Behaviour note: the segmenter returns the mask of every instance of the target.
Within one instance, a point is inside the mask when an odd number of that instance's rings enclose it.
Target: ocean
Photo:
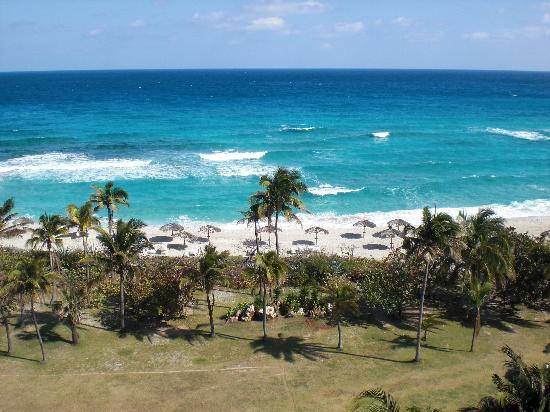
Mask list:
[[[447,208],[458,208],[491,205],[506,216],[550,215],[550,72],[390,70],[134,70],[0,73],[0,201],[13,196],[19,213],[35,217],[43,213],[64,213],[68,203],[83,203],[92,191],[91,185],[113,180],[130,193],[130,208],[121,210],[121,217],[138,217],[153,225],[173,220],[228,223],[240,217],[239,211],[247,208],[247,197],[257,189],[259,176],[282,166],[300,169],[309,190],[303,199],[315,218],[335,221],[354,214],[418,209],[426,205]]]

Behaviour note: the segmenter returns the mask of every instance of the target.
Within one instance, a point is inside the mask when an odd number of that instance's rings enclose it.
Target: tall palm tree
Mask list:
[[[210,325],[210,336],[213,337],[215,336],[214,322],[213,313],[215,301],[213,290],[219,280],[223,274],[223,270],[226,265],[226,261],[230,253],[226,251],[219,253],[214,246],[209,244],[205,246],[205,253],[199,261],[198,268],[198,280],[206,294],[209,317]]]
[[[507,344],[501,350],[509,359],[504,363],[507,368],[504,379],[497,374],[493,374],[492,380],[498,391],[497,396],[489,396],[482,398],[477,407],[472,407],[462,408],[461,411],[482,412],[525,412],[529,411],[538,412],[550,412],[550,368],[544,366],[530,365],[525,364],[520,355],[516,354]]]
[[[476,277],[471,277],[467,287],[467,293],[469,298],[474,306],[476,313],[473,330],[470,352],[474,352],[474,346],[475,340],[479,334],[481,327],[481,307],[490,297],[493,291],[493,284],[490,282],[481,283]]]
[[[13,212],[15,204],[12,198],[6,200],[0,208],[0,239],[3,239],[20,236],[27,231],[27,227],[28,220],[24,218],[17,218],[17,214]]]
[[[258,253],[256,256],[256,266],[245,269],[245,275],[259,283],[262,291],[262,297],[263,315],[262,319],[263,337],[264,341],[267,337],[266,322],[267,292],[267,288],[275,282],[279,282],[283,280],[286,275],[288,268],[284,261],[283,262],[273,250],[266,253]]]
[[[127,223],[121,219],[117,222],[115,230],[112,234],[99,227],[95,229],[99,234],[97,239],[106,252],[104,256],[98,257],[102,262],[106,264],[110,271],[119,275],[120,305],[119,309],[121,329],[125,329],[125,300],[124,287],[127,278],[137,272],[138,255],[151,246],[145,234],[141,229],[146,226],[142,221],[135,219],[130,219]]]
[[[111,234],[113,229],[114,212],[119,210],[119,205],[129,207],[128,198],[128,193],[123,189],[118,187],[114,187],[114,181],[108,181],[103,188],[97,185],[93,186],[95,190],[90,199],[93,204],[95,204],[94,211],[97,211],[104,208],[107,210],[108,222],[108,230]]]
[[[42,337],[37,322],[34,305],[35,299],[40,293],[48,289],[54,277],[53,272],[48,271],[45,261],[39,258],[21,260],[14,271],[10,273],[8,281],[15,291],[28,297],[30,301],[31,313],[38,341],[41,349],[42,357],[43,363],[46,359]]]
[[[271,211],[275,219],[274,225],[275,231],[276,251],[279,255],[278,223],[280,215],[289,220],[299,220],[293,211],[297,209],[308,212],[303,202],[298,196],[307,191],[307,186],[301,181],[302,177],[299,171],[279,167],[272,176],[266,175],[261,176],[259,184],[265,188],[265,195],[263,195],[263,202],[267,202],[263,206],[264,211],[266,212],[265,217]],[[252,196],[261,199],[262,196],[261,192]]]
[[[343,350],[343,338],[341,326],[342,321],[346,314],[349,314],[353,312],[357,309],[356,288],[352,282],[344,276],[339,275],[331,277],[325,289],[327,296],[327,301],[332,305],[331,310],[331,319],[337,324],[338,334],[338,350]]]
[[[88,240],[89,232],[91,228],[100,224],[99,219],[94,214],[93,206],[91,201],[88,201],[79,207],[73,204],[68,205],[67,212],[70,226],[77,228],[78,234],[82,239],[84,256],[87,257],[88,253]],[[87,283],[90,279],[89,267],[86,263],[86,269]]]
[[[454,221],[452,217],[445,213],[438,213],[432,214],[426,206],[423,210],[422,223],[419,227],[409,233],[403,242],[403,247],[408,254],[422,261],[425,265],[425,273],[423,278],[419,311],[417,328],[416,349],[415,362],[421,361],[420,347],[425,295],[427,286],[428,276],[430,269],[437,259],[444,256],[450,256],[455,258],[462,245],[458,238],[460,227],[458,223]]]
[[[52,272],[59,268],[59,264],[56,252],[56,250],[63,246],[63,236],[68,234],[67,220],[59,215],[54,215],[42,214],[39,219],[39,227],[31,230],[31,237],[27,240],[27,244],[33,248],[41,247],[42,248],[46,247],[49,255],[50,268]],[[54,281],[51,290],[52,290],[51,301],[52,305],[57,299],[57,289]]]
[[[249,209],[240,213],[244,216],[237,223],[246,223],[247,225],[254,224],[255,243],[256,247],[256,252],[259,253],[259,239],[258,224],[263,217],[261,209],[261,203],[254,202],[251,196],[251,200]]]

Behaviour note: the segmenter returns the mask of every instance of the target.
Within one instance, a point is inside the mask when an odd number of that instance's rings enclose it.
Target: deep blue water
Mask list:
[[[533,209],[535,214],[550,214],[550,73],[512,72],[387,70],[188,70],[184,71],[106,71],[22,73],[0,73],[0,201],[13,195],[19,212],[36,216],[43,212],[62,213],[69,202],[83,202],[91,191],[91,184],[111,179],[130,192],[131,207],[122,216],[139,216],[152,224],[183,216],[196,220],[233,221],[246,206],[247,196],[257,189],[258,176],[280,165],[299,168],[312,192],[304,197],[311,212],[343,214],[420,208],[426,204],[453,207],[514,203],[515,207]],[[387,138],[373,137],[375,132],[390,132]]]

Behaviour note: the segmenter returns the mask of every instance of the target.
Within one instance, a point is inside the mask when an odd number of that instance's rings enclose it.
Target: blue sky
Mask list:
[[[154,68],[234,68],[281,67],[428,68],[550,70],[550,1],[507,0],[220,0],[0,0],[0,71],[31,70]]]

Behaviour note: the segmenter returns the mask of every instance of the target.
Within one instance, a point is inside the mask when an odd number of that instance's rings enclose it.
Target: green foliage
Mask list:
[[[301,297],[296,293],[290,292],[284,296],[283,300],[280,307],[280,311],[282,315],[286,315],[293,312],[297,312],[302,306],[301,302]]]
[[[237,313],[243,313],[249,306],[253,304],[249,301],[242,301],[230,308],[226,311],[225,316],[226,319],[237,315]]]
[[[351,408],[352,412],[400,412],[401,408],[396,399],[390,394],[379,388],[375,388],[363,392],[356,397]],[[438,409],[433,409],[429,407],[423,409],[414,405],[405,409],[406,412],[442,412]]]

